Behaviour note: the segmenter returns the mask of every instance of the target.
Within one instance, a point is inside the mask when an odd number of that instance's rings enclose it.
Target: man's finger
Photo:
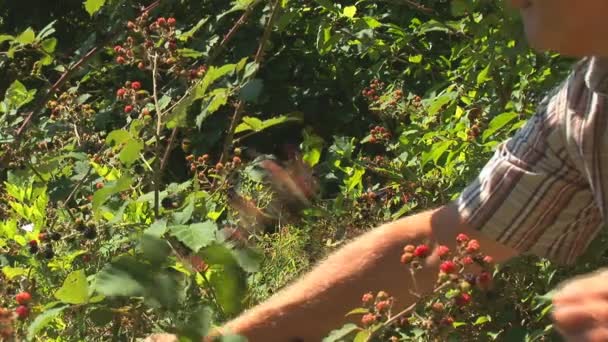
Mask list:
[[[562,337],[568,342],[603,342],[608,341],[608,327],[600,327],[573,335],[566,334]]]
[[[590,302],[586,301],[576,305],[577,304],[556,305],[553,310],[553,317],[558,329],[567,334],[573,334],[590,329],[594,327],[600,327],[608,324],[608,303],[604,301]]]
[[[171,334],[154,334],[149,336],[143,341],[146,342],[178,342],[178,340],[176,336]]]

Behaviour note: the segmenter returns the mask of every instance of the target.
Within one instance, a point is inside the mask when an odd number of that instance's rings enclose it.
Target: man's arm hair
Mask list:
[[[399,259],[406,244],[428,243],[433,250],[439,245],[445,245],[454,250],[456,246],[455,237],[460,233],[464,233],[479,241],[484,252],[493,257],[496,262],[503,262],[516,255],[515,251],[486,237],[462,223],[454,203],[439,208],[421,213],[386,224],[360,236],[337,251],[300,279],[261,304],[246,312],[220,329],[223,332],[229,332],[244,335],[252,342],[263,341],[321,341],[331,330],[339,328],[348,321],[344,314],[360,305],[361,296],[366,292],[384,290],[395,298],[395,310],[399,310],[413,304],[417,297],[411,293],[416,290],[421,295],[432,291],[437,278],[439,259],[435,250],[421,270],[416,272],[416,289],[409,272]]]

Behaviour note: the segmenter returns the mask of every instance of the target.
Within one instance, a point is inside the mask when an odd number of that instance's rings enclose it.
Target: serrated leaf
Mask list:
[[[114,296],[142,296],[145,292],[144,285],[141,280],[147,278],[147,268],[142,266],[131,257],[123,257],[115,262],[104,267],[95,277],[95,290],[103,295],[111,297]]]
[[[264,256],[260,251],[257,251],[251,248],[247,248],[243,249],[234,249],[233,254],[237,262],[242,269],[249,273],[253,273],[258,271]]]
[[[178,328],[180,336],[184,336],[188,338],[193,341],[202,341],[208,333],[211,326],[213,315],[213,310],[208,307],[202,307],[193,312],[188,319],[183,325]]]
[[[144,258],[149,261],[153,264],[160,264],[165,261],[168,256],[171,252],[170,248],[166,241],[162,239],[145,233],[140,242],[140,247],[142,251]]]
[[[118,129],[109,133],[106,138],[106,143],[119,145],[124,143],[130,139],[131,139],[131,134],[127,131],[123,129]]]
[[[167,229],[167,220],[165,219],[158,219],[144,231],[144,234],[150,235],[156,237],[160,237],[164,235]]]
[[[64,281],[62,287],[55,292],[54,296],[56,298],[64,303],[73,304],[82,304],[87,303],[88,299],[88,284],[84,270],[77,270],[70,273]]]
[[[124,165],[128,167],[132,165],[139,157],[140,153],[144,148],[144,142],[138,139],[129,139],[122,149],[119,155],[119,159]]]
[[[28,275],[29,269],[25,268],[14,267],[8,266],[4,266],[2,269],[2,274],[3,272],[4,276],[10,280],[14,279],[16,277],[24,275]]]
[[[43,330],[48,324],[61,315],[63,311],[68,307],[63,305],[63,307],[55,308],[46,310],[35,318],[29,326],[28,329],[27,340],[34,340],[36,334]]]
[[[218,68],[213,66],[207,71],[202,81],[196,84],[188,95],[184,98],[180,100],[168,117],[167,124],[167,128],[183,127],[187,126],[187,112],[194,102],[202,98],[206,95],[208,88],[220,78],[234,71],[236,67],[236,64],[227,64]]]
[[[103,204],[113,195],[122,191],[128,190],[130,187],[133,181],[131,177],[127,175],[124,175],[116,181],[108,184],[103,188],[98,190],[94,193],[93,198],[92,206],[94,211],[97,211],[100,207]]]
[[[492,119],[488,125],[487,129],[483,132],[482,136],[482,140],[485,142],[488,138],[508,124],[515,119],[519,117],[519,114],[512,112],[507,112],[498,115]]]
[[[207,221],[202,223],[197,223],[189,225],[176,225],[169,227],[170,234],[186,245],[195,253],[199,251],[200,249],[209,245],[215,241],[217,226],[215,222],[211,221]]]
[[[214,113],[220,108],[226,104],[230,95],[230,89],[226,88],[220,88],[215,90],[210,94],[210,98],[203,104],[201,114],[198,115],[196,119],[196,125],[200,128],[202,124],[210,115]]]
[[[240,311],[243,305],[243,299],[246,293],[246,278],[244,273],[233,260],[233,263],[212,265],[208,269],[205,274],[211,286],[212,286],[218,302],[226,313],[230,314],[234,314]]]
[[[239,133],[252,130],[258,132],[277,125],[289,122],[299,122],[303,120],[302,113],[298,112],[294,112],[288,114],[280,115],[263,121],[257,118],[253,117],[243,117],[242,120],[243,122],[237,126],[234,133]]]
[[[349,324],[346,324],[342,327],[338,329],[331,331],[329,335],[322,340],[324,342],[336,342],[341,341],[347,337],[360,329],[358,326],[352,323],[347,323]]]
[[[101,9],[104,5],[106,1],[107,0],[85,0],[84,5],[85,9],[90,16],[92,16]]]
[[[146,304],[155,307],[164,306],[162,307],[173,308],[177,305],[179,293],[182,291],[174,273],[165,271],[148,263],[141,262],[130,256],[123,256],[105,267],[96,275],[95,282],[95,290],[103,295],[111,297],[143,297]]]

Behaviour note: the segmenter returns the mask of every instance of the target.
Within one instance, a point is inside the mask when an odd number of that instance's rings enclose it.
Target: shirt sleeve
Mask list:
[[[563,126],[563,108],[567,94],[567,85],[563,85],[556,94],[544,100],[538,107],[536,114],[510,139],[499,145],[493,156],[478,176],[461,194],[457,200],[458,210],[465,223],[497,241],[525,254],[529,253],[552,259],[560,263],[572,263],[586,248],[602,225],[602,219],[588,183],[569,157]]]

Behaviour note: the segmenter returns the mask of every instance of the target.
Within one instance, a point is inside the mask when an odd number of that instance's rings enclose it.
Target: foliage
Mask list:
[[[0,106],[0,265],[2,269],[2,306],[20,314],[1,311],[2,334],[37,340],[86,340],[93,336],[102,340],[132,340],[163,329],[193,340],[274,292],[336,248],[377,224],[449,202],[472,180],[497,146],[529,118],[539,100],[566,75],[571,62],[553,54],[535,54],[526,47],[517,18],[498,2],[482,0],[430,0],[423,4],[396,1],[252,0],[156,1],[139,5],[127,0],[81,0],[69,2],[11,2],[0,10],[0,92],[5,94]],[[481,339],[537,340],[550,335],[546,294],[560,279],[601,265],[605,249],[599,246],[586,256],[577,270],[558,268],[546,260],[522,259],[495,271],[499,302],[518,306],[480,305],[475,314],[486,319],[457,327],[454,332]],[[22,290],[32,294],[32,302],[18,306],[12,298]]]

